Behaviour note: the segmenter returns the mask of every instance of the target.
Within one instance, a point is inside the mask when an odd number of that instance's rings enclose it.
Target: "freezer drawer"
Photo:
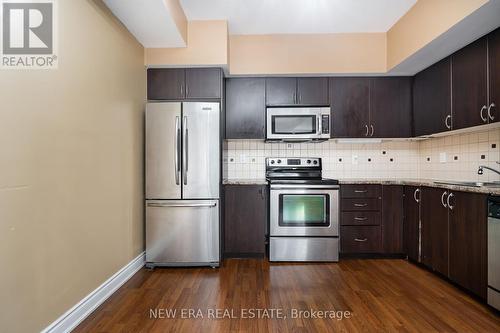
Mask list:
[[[150,267],[159,266],[197,266],[202,265],[217,267],[220,261],[219,230],[219,200],[148,200],[146,204],[146,266]]]
[[[303,237],[270,237],[270,261],[316,261],[337,262],[339,258],[339,238]]]

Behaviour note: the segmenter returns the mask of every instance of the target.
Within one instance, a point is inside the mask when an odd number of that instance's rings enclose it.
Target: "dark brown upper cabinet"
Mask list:
[[[417,74],[414,78],[413,83],[413,116],[414,136],[420,136],[434,134],[451,130],[452,121],[451,106],[451,58],[448,57]]]
[[[265,139],[265,117],[266,113],[265,96],[266,85],[265,78],[230,78],[226,80],[226,139]]]
[[[186,99],[217,99],[221,98],[221,91],[222,73],[219,68],[188,68],[185,75],[186,87]]]
[[[281,78],[266,78],[266,104],[270,106],[283,106],[306,105],[317,106],[328,105],[328,78],[294,78],[285,77]]]
[[[487,91],[487,38],[481,38],[452,55],[452,110],[453,114],[452,121],[452,129],[460,129],[480,125],[488,123],[487,106],[488,108]]]
[[[155,69],[147,69],[147,96],[148,100],[181,100],[185,98],[185,73],[184,69]]]
[[[373,78],[371,82],[370,93],[370,136],[380,138],[407,138],[412,136],[411,129],[411,77],[381,77],[379,78]]]
[[[409,259],[418,262],[420,259],[419,253],[420,237],[420,204],[421,190],[419,187],[405,186],[404,193],[404,237],[405,251]]]
[[[489,95],[488,112],[489,122],[496,122],[500,121],[500,28],[490,34],[488,37],[489,63],[488,61],[489,69]]]
[[[151,68],[147,70],[147,92],[148,100],[178,100],[191,99],[195,100],[200,99],[220,99],[222,90],[222,71],[218,68],[190,68],[186,69],[176,68]]]
[[[369,133],[369,94],[370,78],[350,78],[336,77],[330,79],[330,104],[332,109],[331,118],[332,137],[337,138],[357,138],[366,137]]]
[[[422,263],[433,270],[442,274],[448,277],[448,260],[449,256],[448,245],[448,210],[446,200],[449,193],[445,189],[433,188],[423,188],[421,198],[421,238],[422,249],[421,256]]]
[[[449,202],[449,239],[449,278],[453,281],[484,299],[486,298],[487,286],[487,196],[483,194],[468,193],[462,192],[452,192]]]

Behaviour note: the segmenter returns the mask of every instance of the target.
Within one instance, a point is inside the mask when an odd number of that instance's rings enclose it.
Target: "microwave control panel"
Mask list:
[[[322,133],[320,134],[329,134],[330,132],[330,116],[328,115],[322,115],[321,118],[322,116],[321,122],[322,120]]]

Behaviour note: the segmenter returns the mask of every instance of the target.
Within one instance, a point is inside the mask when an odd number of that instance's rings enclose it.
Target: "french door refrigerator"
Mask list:
[[[146,193],[146,266],[150,268],[157,266],[207,266],[218,267],[220,260],[219,190],[220,182],[220,103],[190,102],[160,102],[146,104],[146,147],[145,151]]]

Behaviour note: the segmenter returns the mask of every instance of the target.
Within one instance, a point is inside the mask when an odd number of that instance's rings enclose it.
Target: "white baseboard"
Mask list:
[[[61,316],[50,325],[40,332],[43,333],[63,333],[70,332],[96,309],[100,305],[107,299],[119,288],[126,282],[138,271],[145,265],[145,253],[143,252],[117,272],[101,285]]]

